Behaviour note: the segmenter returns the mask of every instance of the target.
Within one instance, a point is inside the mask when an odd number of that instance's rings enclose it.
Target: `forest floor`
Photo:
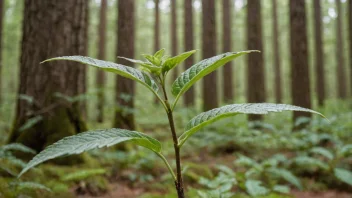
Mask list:
[[[140,196],[144,193],[146,192],[146,190],[142,188],[131,188],[127,185],[122,183],[111,183],[110,186],[111,191],[104,195],[100,196],[92,196],[86,195],[78,196],[78,198],[112,198],[116,197],[131,198],[136,198]],[[292,197],[301,198],[351,198],[352,194],[344,192],[340,192],[333,190],[329,190],[322,192],[314,192],[302,191],[292,190],[291,193]]]

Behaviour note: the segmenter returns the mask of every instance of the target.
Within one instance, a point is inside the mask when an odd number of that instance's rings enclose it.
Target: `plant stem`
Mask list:
[[[184,198],[184,191],[182,175],[181,168],[180,149],[178,145],[178,141],[173,117],[173,113],[170,106],[164,84],[163,82],[162,87],[165,99],[166,110],[172,135],[175,153],[176,163],[176,177],[175,186],[177,191],[178,197],[179,198]]]
[[[167,167],[170,173],[175,181],[177,180],[176,176],[170,165],[164,156],[165,155],[160,154],[162,153],[157,153],[158,156],[163,160]]]

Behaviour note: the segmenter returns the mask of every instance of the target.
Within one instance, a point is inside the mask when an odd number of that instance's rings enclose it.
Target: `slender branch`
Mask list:
[[[158,156],[163,160],[167,167],[174,180],[177,181],[176,175],[175,174],[173,170],[167,160],[164,156],[165,155],[160,154],[162,153],[157,153]]]

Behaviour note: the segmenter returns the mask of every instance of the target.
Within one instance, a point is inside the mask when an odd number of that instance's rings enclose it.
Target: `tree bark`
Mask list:
[[[275,93],[275,99],[276,103],[282,103],[282,91],[281,68],[280,58],[279,41],[279,35],[278,26],[277,7],[277,0],[272,0],[272,4],[273,8],[272,10],[273,24],[273,40],[274,64],[275,78],[274,83],[275,83],[274,87]]]
[[[171,29],[171,50],[172,56],[176,56],[178,52],[178,48],[177,25],[177,1],[175,0],[171,0]],[[178,76],[178,71],[179,71],[178,67],[175,67],[173,70],[172,75],[173,73],[173,80],[175,80]]]
[[[231,6],[230,0],[223,0],[222,6],[223,6],[222,18],[223,22],[223,52],[230,52],[231,50],[231,45],[232,41],[231,30],[232,27],[231,22],[231,9],[233,9],[232,4]],[[232,63],[230,62],[224,66],[223,71],[223,99],[225,103],[231,103],[234,99],[233,75],[232,67]]]
[[[289,4],[290,12],[290,32],[291,74],[291,85],[292,103],[295,105],[304,107],[311,108],[310,84],[309,77],[308,57],[307,38],[306,19],[305,6],[305,0],[290,0]],[[295,120],[301,116],[307,117],[311,117],[311,113],[299,112],[296,111],[292,114]]]
[[[316,89],[317,93],[318,103],[319,107],[324,105],[325,95],[325,83],[324,62],[324,58],[322,36],[322,26],[321,7],[320,0],[314,0],[314,20],[315,42],[316,60],[315,64],[316,78]]]
[[[101,6],[100,11],[98,32],[99,36],[98,41],[98,59],[103,60],[106,58],[106,22],[107,4],[107,0],[101,0]],[[97,108],[98,112],[97,119],[98,122],[102,123],[104,119],[104,104],[105,102],[104,89],[106,81],[105,78],[105,72],[101,70],[98,70],[96,74],[96,83],[98,90],[99,88],[98,95],[98,99]]]
[[[265,102],[265,87],[264,74],[263,51],[262,37],[261,14],[261,0],[248,0],[247,9],[247,48],[251,50],[258,50],[262,53],[253,53],[249,54],[248,59],[247,82],[247,98],[248,102],[252,103],[257,102]],[[259,120],[263,116],[257,115],[248,115],[249,120]]]
[[[160,1],[158,0],[154,0],[155,6],[154,14],[155,14],[154,31],[154,52],[160,50],[160,15],[159,10],[160,12],[159,5]],[[154,97],[154,102],[155,104],[159,104],[160,101],[159,101],[157,97]]]
[[[33,103],[19,99],[17,102],[15,122],[8,142],[19,142],[34,149],[39,152],[49,145],[64,137],[78,133],[86,130],[85,124],[82,120],[78,103],[70,103],[61,97],[57,97],[57,93],[69,96],[74,96],[80,93],[82,75],[85,66],[74,62],[63,61],[59,62],[50,62],[40,65],[40,62],[49,58],[67,55],[85,55],[87,46],[87,29],[88,5],[86,0],[78,0],[74,1],[70,0],[53,1],[41,0],[26,0],[24,9],[23,32],[21,48],[22,49],[20,61],[20,84],[18,92],[19,95],[26,95],[34,99]],[[29,119],[41,116],[41,121],[26,129],[22,127]],[[73,161],[62,160],[65,164]]]
[[[122,1],[118,1],[118,13],[117,48],[117,55],[120,56],[130,58],[134,58],[134,46],[135,30],[134,26],[135,24],[134,20],[135,12],[134,6],[135,2],[134,0],[124,0]],[[135,85],[132,80],[121,77],[116,77],[116,101],[118,106],[115,115],[114,123],[114,127],[133,130],[135,129],[135,121],[133,112],[134,108],[134,99]],[[130,65],[130,62],[123,59],[118,59],[118,63],[126,65]]]
[[[202,24],[203,28],[202,35],[202,47],[203,59],[212,57],[216,55],[216,30],[215,7],[215,0],[202,0]],[[203,78],[203,109],[204,111],[212,109],[218,107],[218,102],[217,79],[217,72],[215,71]]]
[[[348,6],[349,22],[349,48],[350,50],[349,49],[350,54],[349,52],[350,62],[350,96],[352,96],[352,0],[349,0],[348,2]]]
[[[336,66],[337,72],[337,82],[338,98],[342,99],[347,97],[346,77],[345,74],[346,70],[345,69],[345,63],[343,51],[344,47],[343,46],[343,38],[342,17],[341,4],[340,0],[335,0],[337,10],[336,27],[336,58],[337,68]]]
[[[193,29],[193,8],[192,1],[188,0],[184,0],[184,39],[185,51],[189,51],[194,49],[194,39],[193,34],[194,36]],[[194,87],[192,87],[185,93],[184,100],[184,104],[187,106],[191,106],[195,105],[195,91]],[[192,56],[185,60],[185,70],[191,67],[194,63],[194,56]]]
[[[3,29],[4,13],[4,6],[5,0],[0,0],[0,105],[2,101],[2,62],[3,64],[2,55],[2,41],[3,33],[2,35]]]

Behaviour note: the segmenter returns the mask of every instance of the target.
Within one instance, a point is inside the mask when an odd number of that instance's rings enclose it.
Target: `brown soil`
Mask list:
[[[330,190],[329,191],[321,192],[309,192],[293,191],[292,193],[295,197],[300,198],[352,198],[352,194],[341,192]]]

